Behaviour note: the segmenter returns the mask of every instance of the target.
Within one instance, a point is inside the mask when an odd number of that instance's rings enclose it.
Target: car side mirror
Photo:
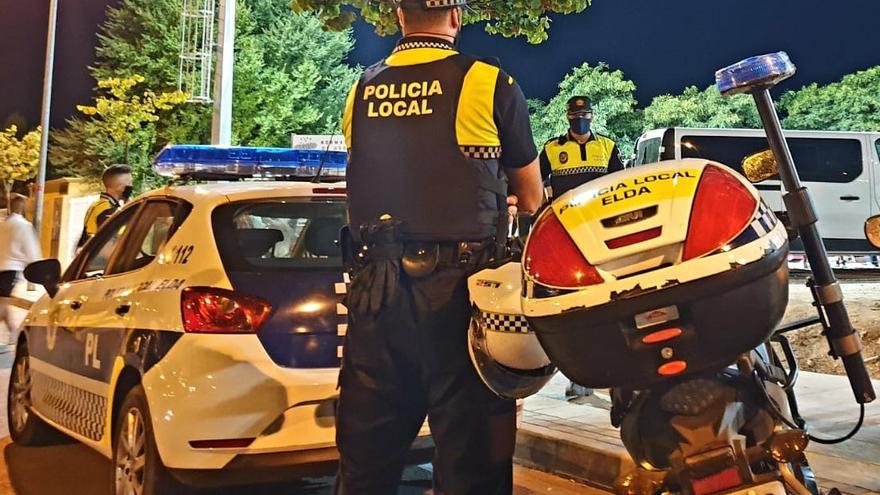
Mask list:
[[[874,246],[875,248],[880,249],[880,215],[877,215],[870,218],[866,221],[864,230],[866,237],[870,244]]]
[[[31,263],[25,268],[23,273],[26,280],[32,283],[43,286],[50,297],[54,297],[58,291],[58,287],[61,277],[61,267],[60,262],[56,259],[47,259]]]
[[[751,183],[758,183],[772,178],[778,175],[777,160],[770,149],[747,156],[742,163],[742,167],[744,174]]]

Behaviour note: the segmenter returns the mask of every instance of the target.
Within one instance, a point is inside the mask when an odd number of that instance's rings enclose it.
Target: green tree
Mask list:
[[[506,37],[523,36],[531,43],[537,44],[547,40],[550,21],[548,14],[553,13],[569,14],[581,12],[590,6],[592,0],[491,0],[487,1],[473,1],[465,14],[465,23],[485,22],[485,30],[491,34],[499,34]],[[395,34],[398,30],[397,19],[393,2],[388,0],[291,0],[294,11],[316,13],[332,31],[348,29],[357,17],[353,7],[358,10],[365,21],[375,26],[378,34],[382,35]]]
[[[667,127],[730,128],[761,128],[761,123],[752,98],[747,95],[738,95],[731,97],[723,97],[713,85],[701,91],[695,86],[689,86],[679,95],[663,95],[655,97],[644,111],[644,130]]]
[[[591,100],[594,113],[593,130],[609,137],[617,143],[623,157],[631,156],[634,142],[641,132],[641,113],[637,108],[635,96],[636,85],[631,81],[626,79],[623,72],[619,70],[612,71],[605,62],[594,66],[585,63],[569,72],[559,85],[559,93],[547,103],[530,99],[531,120],[536,143],[540,146],[551,138],[565,133],[568,128],[566,117],[568,100],[573,96],[586,94]]]
[[[345,59],[355,43],[350,32],[338,33],[324,31],[322,22],[316,16],[291,13],[288,0],[247,0],[239,7],[235,92],[233,107],[233,138],[235,142],[252,145],[289,146],[291,133],[318,134],[338,132],[345,98],[360,71],[347,65]]]
[[[792,129],[834,130],[841,131],[880,131],[880,65],[869,69],[844,76],[840,81],[821,86],[814,83],[799,90],[786,93],[781,99],[779,106],[788,116],[783,120],[784,127]]]
[[[239,0],[233,104],[233,140],[234,144],[289,146],[291,133],[337,133],[346,93],[360,72],[344,62],[354,43],[351,32],[326,32],[317,16],[292,13],[288,0]],[[181,0],[123,0],[110,10],[99,37],[96,65],[90,69],[97,80],[125,77],[131,74],[142,74],[149,90],[158,93],[177,91],[181,11]],[[52,163],[59,171],[96,180],[105,166],[118,160],[119,149],[100,135],[93,122],[87,119],[72,118],[64,130],[53,133]],[[133,161],[147,161],[167,143],[205,143],[210,139],[211,107],[203,104],[185,103],[169,111],[141,131],[145,146],[133,150]]]
[[[41,126],[27,133],[22,138],[18,138],[19,132],[17,126],[11,125],[5,130],[0,129],[0,183],[2,183],[6,198],[6,204],[8,205],[14,181],[26,181],[36,176],[40,152]]]

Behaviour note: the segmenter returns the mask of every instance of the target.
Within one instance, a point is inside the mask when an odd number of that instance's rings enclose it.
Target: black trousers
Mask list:
[[[434,458],[434,494],[439,495],[502,495],[512,493],[512,459],[515,441],[515,404],[494,395],[481,381],[468,358],[467,339],[470,311],[466,280],[472,269],[442,268],[425,278],[413,280],[402,274],[400,290],[395,303],[375,317],[350,313],[340,380],[340,396],[337,414],[337,440],[341,458],[336,493],[348,495],[396,494],[406,455],[427,415],[436,447]]]
[[[0,297],[10,297],[12,293],[16,280],[18,272],[14,271],[0,271]]]

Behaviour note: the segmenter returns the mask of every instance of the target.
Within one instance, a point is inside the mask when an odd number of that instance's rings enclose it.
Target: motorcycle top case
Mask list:
[[[589,387],[644,388],[669,380],[724,368],[768,338],[781,319],[788,301],[787,238],[785,228],[761,199],[757,190],[743,177],[726,166],[702,159],[663,162],[621,171],[590,182],[559,197],[539,215],[527,241],[522,264],[522,311],[553,364],[570,379]]]

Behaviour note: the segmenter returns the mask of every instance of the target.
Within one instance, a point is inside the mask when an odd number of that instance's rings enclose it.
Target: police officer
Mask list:
[[[540,157],[541,171],[542,178],[549,181],[553,197],[557,197],[569,190],[608,173],[623,170],[624,167],[615,143],[610,139],[593,132],[591,128],[593,113],[590,100],[585,96],[574,96],[568,102],[567,118],[569,125],[569,130],[566,134],[548,141],[545,145]]]
[[[501,252],[508,225],[508,203],[533,213],[542,203],[538,155],[533,143],[525,98],[514,80],[491,62],[456,51],[465,0],[401,0],[396,10],[404,34],[391,55],[368,69],[349,94],[342,124],[350,154],[347,180],[351,236],[357,245],[348,252],[358,254],[348,299],[349,323],[345,340],[337,418],[337,441],[340,453],[337,494],[395,494],[409,449],[427,415],[436,447],[434,455],[434,494],[510,494],[512,487],[512,457],[515,433],[515,405],[492,394],[483,384],[468,358],[467,333],[471,312],[466,284],[468,276]]]
[[[550,184],[551,196],[558,197],[569,190],[608,173],[624,169],[616,144],[610,139],[593,132],[591,128],[593,113],[590,100],[585,96],[574,96],[568,100],[567,119],[570,127],[566,134],[550,140],[545,144],[540,156],[541,176]],[[570,381],[565,393],[566,398],[573,399],[591,395],[592,390]]]
[[[102,174],[102,181],[105,191],[101,193],[99,198],[88,209],[85,217],[83,230],[77,247],[82,247],[97,231],[100,226],[119,209],[123,202],[129,200],[133,192],[131,168],[127,165],[113,165],[106,168]]]

